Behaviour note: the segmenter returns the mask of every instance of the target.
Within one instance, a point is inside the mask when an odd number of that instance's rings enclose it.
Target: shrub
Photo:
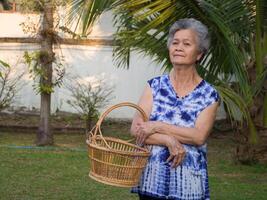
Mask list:
[[[86,133],[92,128],[93,121],[97,119],[99,115],[99,110],[108,104],[113,97],[112,93],[114,91],[112,86],[107,83],[106,79],[102,76],[103,77],[97,76],[88,77],[83,79],[77,76],[76,79],[72,78],[71,81],[67,81],[72,84],[67,84],[67,88],[71,93],[71,99],[67,100],[67,103],[79,112],[82,116],[85,121],[86,125]]]

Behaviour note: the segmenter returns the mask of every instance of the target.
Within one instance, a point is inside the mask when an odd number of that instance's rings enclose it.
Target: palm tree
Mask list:
[[[267,2],[263,0],[183,0],[115,0],[111,6],[115,15],[115,23],[118,27],[114,37],[116,45],[114,48],[113,57],[117,66],[129,66],[130,55],[130,51],[136,51],[144,55],[148,55],[155,61],[161,64],[165,70],[169,70],[171,66],[168,56],[166,45],[169,26],[179,19],[191,17],[198,19],[209,27],[212,39],[211,44],[211,48],[198,67],[198,71],[206,80],[215,85],[220,93],[221,98],[230,117],[239,124],[239,144],[237,153],[237,157],[240,161],[247,162],[253,160],[263,160],[267,161],[267,149],[261,141],[260,127],[266,131],[267,121],[267,106],[266,83],[266,61],[264,64],[263,59],[267,52],[267,36],[266,32],[267,22],[267,16],[263,14],[267,12]],[[85,28],[86,20],[81,20],[81,25]],[[81,2],[87,2],[83,0],[75,0]],[[89,13],[93,16],[93,11]],[[97,0],[91,2],[98,2]]]
[[[74,28],[73,32],[78,32],[82,37],[86,37],[91,33],[92,29],[93,26],[103,12],[112,9],[112,5],[114,1],[115,0],[73,0],[69,3],[66,26],[70,26],[76,24],[75,28]]]

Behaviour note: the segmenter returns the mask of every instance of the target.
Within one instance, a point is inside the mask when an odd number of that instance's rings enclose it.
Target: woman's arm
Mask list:
[[[177,167],[181,162],[184,159],[186,151],[185,150],[181,143],[174,137],[170,135],[164,134],[155,133],[150,135],[146,138],[144,142],[145,144],[160,145],[165,146],[168,148],[170,155],[166,161],[167,162],[168,162],[172,161],[171,166],[172,167]],[[132,133],[138,140],[138,136],[143,134],[138,130],[139,129],[132,126],[133,128]],[[143,120],[140,116],[136,115],[134,120],[132,120],[136,122],[140,120],[140,122]],[[144,143],[140,143],[138,144],[142,144]]]
[[[147,144],[162,145],[168,147],[170,154],[169,159],[168,157],[167,162],[172,161],[172,167],[177,167],[183,159],[185,155],[185,151],[182,145],[177,139],[170,135],[155,133],[153,131],[153,136],[152,134],[151,136],[152,132],[149,137],[143,137],[145,136],[141,130],[139,125],[144,123],[144,121],[142,117],[141,117],[140,113],[136,113],[133,119],[132,125],[131,128],[131,134],[136,137],[136,140],[137,144],[143,144],[143,143]],[[151,88],[147,86],[144,91],[143,94],[140,99],[138,105],[143,109],[147,116],[151,116],[150,115],[152,109],[153,99]]]
[[[151,88],[148,86],[147,86],[144,91],[138,103],[139,107],[141,107],[144,111],[147,117],[149,117],[152,109],[153,99]],[[137,138],[137,143],[142,143],[143,141],[142,142],[138,140],[138,136],[141,134],[138,132],[139,124],[144,122],[144,121],[140,113],[138,112],[137,111],[133,119],[131,127],[131,134]]]
[[[196,121],[195,127],[193,128],[180,127],[162,122],[140,122],[139,125],[139,131],[143,134],[145,138],[150,136],[152,134],[157,133],[169,135],[173,136],[179,140],[181,142],[186,144],[201,145],[205,143],[208,136],[213,125],[215,119],[216,113],[218,106],[219,102],[216,102],[204,109],[199,115]]]
[[[148,126],[153,123],[145,122],[144,121],[144,120],[139,112],[137,112],[134,117],[132,122],[131,129],[131,133],[135,138],[136,136],[136,143],[142,145],[140,144],[144,144],[145,140],[148,139],[148,136],[153,134],[157,135],[150,138],[150,139],[146,141],[146,144],[166,145],[166,141],[164,140],[166,137],[159,134],[154,134],[157,132],[152,132],[145,134],[144,133],[142,130],[140,125],[146,123],[147,127]],[[153,99],[151,88],[148,86],[147,86],[144,91],[138,103],[138,104],[144,111],[147,117],[148,116],[149,117],[151,113],[152,109]]]

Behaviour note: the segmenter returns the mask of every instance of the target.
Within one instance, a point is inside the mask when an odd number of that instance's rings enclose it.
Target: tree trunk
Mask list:
[[[244,164],[249,164],[258,163],[267,164],[267,128],[258,128],[258,134],[260,139],[258,144],[254,145],[249,143],[248,140],[248,129],[244,129],[238,133],[238,138],[237,142],[238,144],[236,150],[236,157],[238,161]]]
[[[37,139],[36,144],[39,146],[48,145],[52,145],[53,143],[53,134],[51,130],[50,123],[50,112],[51,98],[51,94],[49,94],[41,93],[41,104],[40,115],[40,119],[39,126],[37,134]]]
[[[86,128],[86,132],[87,134],[90,130],[91,132],[91,130],[93,126],[93,121],[94,119],[93,118],[89,116],[90,117],[86,117],[85,124],[86,122],[85,130]]]
[[[51,130],[50,123],[51,103],[52,81],[52,64],[54,59],[53,46],[53,39],[54,33],[53,28],[53,5],[51,1],[45,1],[44,6],[42,25],[40,33],[41,38],[41,49],[39,57],[39,61],[41,66],[43,75],[41,75],[40,82],[41,99],[40,112],[40,121],[37,136],[36,145],[53,145],[53,134]]]
[[[249,135],[250,135],[249,131],[251,131],[248,126],[244,126],[241,130],[238,131],[237,137],[237,141],[236,156],[237,160],[244,164],[261,163],[267,163],[267,129],[264,124],[263,118],[264,114],[264,110],[263,110],[265,98],[266,93],[265,92],[266,88],[264,86],[261,91],[258,95],[254,97],[253,102],[250,106],[249,112],[254,124],[257,127],[258,143],[253,145],[249,139]],[[255,65],[248,69],[248,73],[251,84],[255,84],[256,80],[256,69]],[[267,81],[264,82],[267,83]]]
[[[263,125],[266,129],[267,127],[267,79],[266,77],[263,88],[264,92],[264,97],[263,112]],[[266,69],[267,67],[267,55],[265,55],[264,60],[264,65]],[[266,42],[267,40],[267,32],[266,34]]]

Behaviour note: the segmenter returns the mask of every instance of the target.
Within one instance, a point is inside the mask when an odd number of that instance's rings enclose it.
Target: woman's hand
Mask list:
[[[145,122],[141,121],[140,121],[136,123],[136,135],[135,133],[136,139],[136,143],[139,144],[144,144],[145,141],[147,137],[148,137],[154,133],[155,133],[155,130],[158,122],[152,121]]]
[[[173,161],[172,162],[171,167],[175,168],[181,163],[185,156],[186,151],[185,150],[183,146],[177,139],[172,136],[168,136],[168,138],[166,144],[166,145],[168,148],[170,155],[167,160],[167,162]]]

